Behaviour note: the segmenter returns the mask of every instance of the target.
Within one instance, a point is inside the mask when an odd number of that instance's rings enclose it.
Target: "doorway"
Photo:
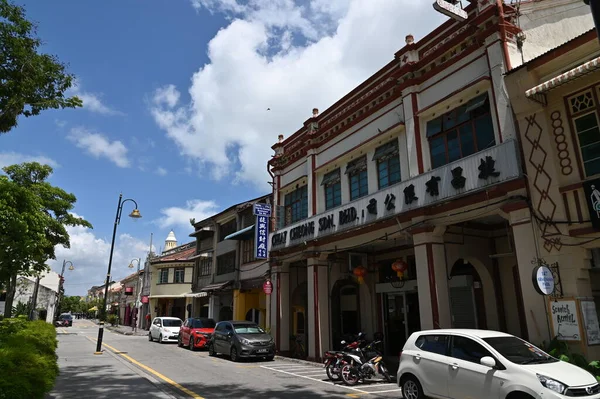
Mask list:
[[[384,294],[383,309],[385,329],[385,351],[384,355],[391,356],[396,356],[402,349],[409,336],[414,332],[420,330],[420,319],[418,298],[418,294],[414,291],[408,292],[389,292]]]

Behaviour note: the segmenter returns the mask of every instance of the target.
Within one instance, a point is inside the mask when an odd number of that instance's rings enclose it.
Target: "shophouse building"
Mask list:
[[[542,330],[546,328],[544,314],[548,320],[548,327],[554,335],[558,335],[583,351],[591,360],[600,357],[600,330],[598,323],[597,310],[600,306],[600,105],[600,47],[596,30],[592,28],[510,71],[506,79],[508,91],[516,118],[525,161],[524,167],[527,177],[531,208],[528,226],[535,236],[536,258],[552,267],[556,281],[557,291],[555,296],[549,299],[546,310],[540,309],[537,320]],[[536,291],[523,290],[525,301],[540,300]],[[530,319],[531,328],[536,327]]]
[[[518,59],[526,61],[557,45],[540,26],[549,24],[564,37],[575,37],[591,23],[590,10],[576,6],[577,1],[552,1],[528,2],[526,17],[513,5],[497,1],[481,0],[469,2],[465,9],[449,7],[453,17],[418,42],[408,34],[405,45],[381,69],[322,113],[316,109],[300,129],[275,144],[269,166],[274,178],[275,230],[271,235],[271,277],[274,286],[271,325],[280,353],[292,351],[298,336],[304,341],[310,359],[317,359],[347,336],[363,330],[370,337],[383,336],[385,354],[396,357],[410,333],[423,329],[461,327],[506,331],[538,343],[548,338],[545,298],[531,294],[536,242],[532,233],[530,203],[515,121],[506,90],[505,75]]]
[[[209,317],[218,321],[235,319],[254,321],[263,327],[268,329],[268,297],[263,291],[263,285],[269,274],[269,260],[255,258],[256,217],[253,212],[254,204],[271,204],[271,195],[266,195],[234,205],[207,219],[193,223],[194,232],[189,235],[196,238],[195,270],[193,290],[196,296],[193,309],[194,316]]]
[[[191,316],[192,302],[192,278],[194,262],[192,258],[196,251],[196,242],[194,241],[181,245],[177,245],[177,240],[172,230],[165,241],[165,248],[160,255],[149,258],[150,280],[149,311],[152,317],[163,316],[176,317],[183,319]]]

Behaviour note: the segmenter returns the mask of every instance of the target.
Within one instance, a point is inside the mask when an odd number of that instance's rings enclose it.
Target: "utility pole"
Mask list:
[[[585,4],[590,6],[597,34],[600,41],[600,0],[582,0]]]

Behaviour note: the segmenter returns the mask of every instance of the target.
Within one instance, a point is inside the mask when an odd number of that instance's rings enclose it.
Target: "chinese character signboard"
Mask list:
[[[593,228],[600,231],[600,179],[595,179],[595,180],[584,182],[584,188],[585,196],[588,207]]]
[[[437,11],[458,21],[463,21],[468,19],[468,14],[459,6],[460,2],[455,0],[443,1],[445,0],[436,0],[432,7]]]
[[[268,259],[268,241],[269,229],[268,222],[269,218],[266,216],[257,216],[257,221],[255,231],[255,257],[259,259]]]

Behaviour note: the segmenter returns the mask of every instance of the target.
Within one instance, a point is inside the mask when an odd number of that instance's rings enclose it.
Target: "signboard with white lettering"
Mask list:
[[[580,300],[581,312],[583,317],[584,327],[586,335],[588,345],[596,345],[600,344],[600,322],[599,324],[595,303],[592,299],[588,300]]]
[[[550,295],[554,292],[555,286],[555,282],[553,274],[551,269],[546,265],[540,265],[533,268],[532,278],[535,290],[542,295]]]
[[[253,205],[253,211],[254,215],[259,216],[265,216],[270,217],[271,215],[271,208],[269,204],[257,203]]]
[[[577,307],[577,301],[574,299],[549,300],[549,312],[552,324],[553,334],[558,340],[569,341],[581,341],[581,335],[579,315]]]
[[[437,1],[433,4],[433,8],[437,11],[449,17],[459,21],[464,21],[468,19],[468,15],[466,11],[456,4],[460,4],[460,1],[453,1],[435,0]]]
[[[269,225],[269,216],[258,215],[256,216],[255,233],[255,257],[258,259],[268,259],[268,247]]]

